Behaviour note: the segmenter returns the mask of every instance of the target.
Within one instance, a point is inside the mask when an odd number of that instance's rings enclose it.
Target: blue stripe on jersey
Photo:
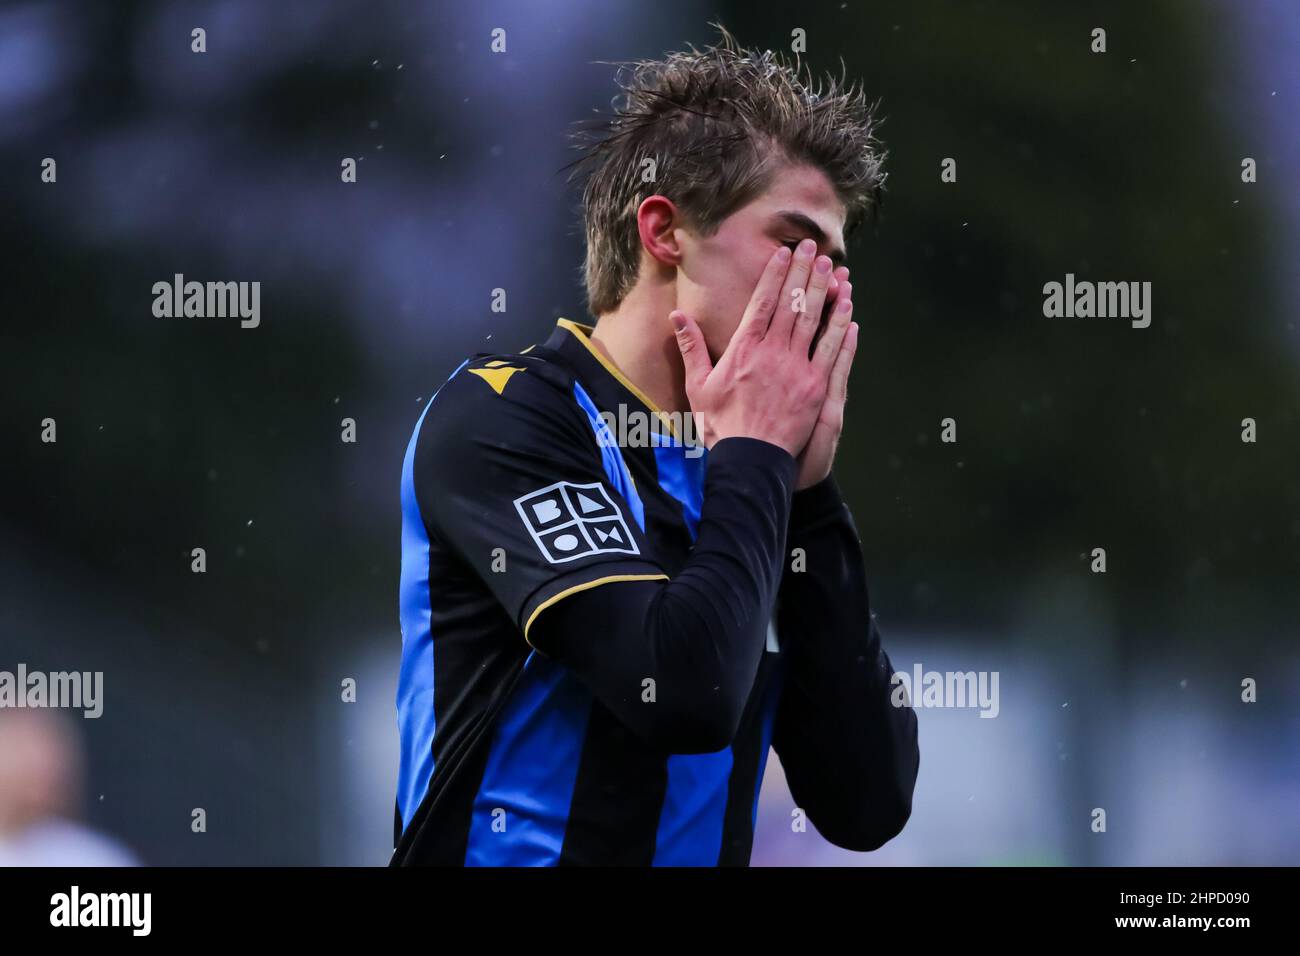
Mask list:
[[[667,785],[658,828],[653,866],[716,865],[720,854],[733,754],[730,746],[712,754],[671,755],[667,762]],[[664,490],[681,504],[683,517],[693,542],[695,537],[702,504],[706,453],[692,459],[686,455],[687,448],[678,442],[668,445],[655,445],[654,450],[658,482]]]
[[[465,866],[525,866],[556,865],[560,859],[592,698],[573,673],[533,651],[524,662],[524,673],[498,719],[492,746],[472,811]]]
[[[691,448],[700,452],[699,457],[691,458],[684,453],[688,450],[680,444],[654,447],[658,481],[661,487],[680,502],[684,521],[693,542],[695,537],[702,507],[704,478],[707,454],[702,445]]]
[[[730,775],[733,764],[733,750],[729,747],[711,754],[673,754],[666,759],[668,780],[657,832],[653,866],[716,866],[720,855]]]
[[[433,772],[432,744],[435,730],[433,644],[430,629],[429,561],[430,545],[416,495],[414,477],[414,458],[422,424],[440,389],[430,399],[416,425],[404,458],[400,494],[402,514],[402,554],[399,593],[399,614],[403,645],[397,696],[398,722],[401,746],[397,793],[398,807],[405,827],[423,800]],[[466,360],[448,378],[448,382],[467,365]]]
[[[644,532],[645,524],[643,504],[636,490],[617,443],[594,403],[576,379],[573,386],[575,399],[587,415],[597,439],[597,443],[600,448],[605,469],[610,482],[626,500],[639,527]]]

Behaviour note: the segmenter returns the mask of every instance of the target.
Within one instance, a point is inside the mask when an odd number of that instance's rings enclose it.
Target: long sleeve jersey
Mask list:
[[[833,478],[794,493],[795,460],[781,448],[755,439],[725,438],[706,452],[673,436],[661,412],[594,349],[585,327],[562,319],[548,342],[516,355],[478,356],[462,365],[426,406],[407,450],[402,477],[401,663],[398,696],[401,761],[395,822],[394,865],[748,865],[766,755],[776,749],[797,806],[829,841],[858,851],[877,848],[901,830],[909,815],[919,760],[915,714],[891,701],[891,667],[870,609],[861,544]]]

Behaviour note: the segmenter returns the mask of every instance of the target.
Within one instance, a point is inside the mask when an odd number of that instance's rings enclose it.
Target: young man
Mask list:
[[[400,600],[404,643],[397,700],[402,749],[393,863],[461,865],[748,865],[765,756],[775,746],[796,804],[827,840],[852,850],[874,850],[899,833],[909,816],[919,758],[915,713],[890,704],[892,669],[871,615],[859,538],[830,473],[858,337],[842,240],[879,196],[880,154],[863,94],[834,84],[820,91],[772,54],[740,50],[724,31],[722,45],[637,65],[616,115],[586,155],[592,169],[585,191],[588,309],[599,320],[594,329],[562,319],[544,346],[464,362],[428,404],[407,450],[402,476],[403,554]],[[693,410],[708,452],[678,440],[616,440],[610,422],[672,423]]]

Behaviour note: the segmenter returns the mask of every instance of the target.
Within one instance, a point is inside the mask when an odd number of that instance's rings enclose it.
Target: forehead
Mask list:
[[[785,229],[798,228],[791,220],[801,215],[811,220],[825,235],[830,245],[842,249],[846,209],[836,194],[827,176],[815,167],[802,165],[783,165],[774,173],[769,187],[735,214],[737,219],[743,218],[746,227]]]

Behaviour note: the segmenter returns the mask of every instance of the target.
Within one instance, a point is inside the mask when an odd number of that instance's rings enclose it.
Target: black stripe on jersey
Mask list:
[[[740,725],[740,731],[732,744],[733,764],[728,783],[728,791],[718,866],[749,866],[753,839],[752,821],[763,734],[763,705],[773,671],[773,655],[765,654]]]
[[[651,749],[622,725],[603,704],[593,700],[573,795],[559,865],[649,866],[653,863],[659,819],[667,787],[667,767],[665,755]]]

